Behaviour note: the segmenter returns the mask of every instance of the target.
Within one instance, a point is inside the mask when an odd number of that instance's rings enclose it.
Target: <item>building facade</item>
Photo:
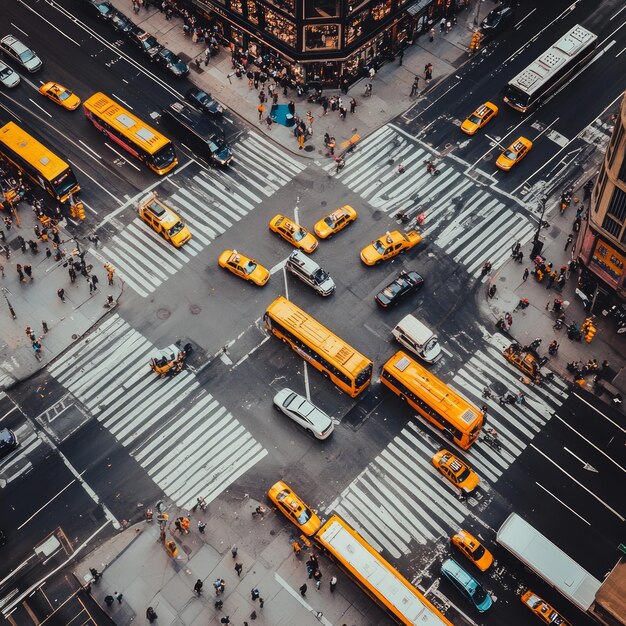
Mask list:
[[[580,285],[583,291],[588,294],[595,294],[605,301],[616,298],[622,301],[626,300],[626,92],[605,154],[603,163],[594,186],[587,218],[583,224],[578,239],[576,251],[581,268]]]
[[[287,67],[291,80],[302,84],[317,83],[323,88],[352,84],[372,67],[376,69],[408,45],[434,21],[442,16],[452,16],[461,6],[465,6],[468,0],[191,0],[198,15],[226,40],[232,43],[237,51],[247,51],[247,58],[254,64],[279,65]]]

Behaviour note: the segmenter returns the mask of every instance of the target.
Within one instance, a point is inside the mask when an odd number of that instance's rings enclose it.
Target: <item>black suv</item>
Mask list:
[[[155,57],[155,60],[172,74],[176,77],[183,77],[190,73],[188,65],[181,60],[180,57],[167,48],[161,48]]]
[[[85,0],[85,4],[87,9],[88,9],[99,18],[105,21],[109,21],[114,16],[117,11],[107,0]]]
[[[123,14],[117,10],[114,10],[114,13],[110,16],[109,21],[115,30],[122,33],[126,35],[134,28],[136,28],[135,24],[128,18]]]
[[[210,116],[219,116],[223,114],[224,110],[223,106],[218,102],[212,98],[211,94],[204,91],[198,88],[190,88],[185,95],[186,100],[188,101],[198,109]]]

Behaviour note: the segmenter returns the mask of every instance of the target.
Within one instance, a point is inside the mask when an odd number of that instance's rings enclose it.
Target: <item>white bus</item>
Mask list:
[[[602,583],[596,579],[570,557],[517,514],[512,513],[502,525],[499,530],[496,537],[498,542],[544,580],[584,612],[588,611]]]
[[[597,44],[597,35],[577,24],[545,52],[509,82],[504,93],[504,100],[508,105],[517,110],[525,113],[533,110],[549,95],[568,80],[575,72],[592,58]]]

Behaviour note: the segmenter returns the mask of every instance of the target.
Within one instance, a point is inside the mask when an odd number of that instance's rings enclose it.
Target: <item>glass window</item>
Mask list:
[[[293,15],[295,12],[295,0],[268,0],[271,4],[287,13]]]
[[[320,25],[318,26],[305,26],[305,50],[328,49],[337,49],[339,46],[339,25]]]
[[[276,38],[293,48],[295,48],[296,42],[296,30],[294,22],[283,17],[270,9],[266,8],[265,11],[265,30]]]
[[[391,0],[383,0],[383,1],[373,6],[371,10],[372,16],[373,21],[379,21],[383,19],[390,13],[392,4]]]
[[[339,0],[304,0],[305,12],[305,18],[326,18],[339,16]]]
[[[364,25],[369,15],[369,10],[366,9],[356,14],[349,24],[348,28],[347,39],[347,44],[352,43],[356,39],[360,38],[364,33]]]
[[[242,0],[230,0],[229,3],[230,9],[239,14],[243,14],[243,5]]]
[[[255,0],[247,0],[247,12],[249,21],[253,24],[258,25],[259,21],[258,22],[257,5]]]

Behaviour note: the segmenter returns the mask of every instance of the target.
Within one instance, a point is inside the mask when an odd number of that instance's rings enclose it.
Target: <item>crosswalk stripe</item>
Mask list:
[[[191,372],[186,369],[173,379],[159,379],[148,367],[149,359],[159,352],[149,341],[117,315],[113,315],[87,338],[74,346],[51,366],[49,371],[100,424],[109,431],[164,492],[179,506],[189,508],[200,494],[209,502],[268,454],[231,413],[200,386]],[[190,409],[186,408],[189,396],[195,396]],[[175,352],[176,345],[167,347],[167,353]]]
[[[206,202],[202,205],[206,213],[205,220],[216,233],[223,234],[226,230],[232,226],[232,222],[219,213],[211,211],[211,207]],[[197,197],[193,195],[187,190],[181,188],[178,192],[186,196],[187,203],[191,206],[195,206],[200,203]]]
[[[286,152],[281,150],[274,144],[270,142],[257,133],[251,133],[249,136],[249,143],[254,145],[255,151],[257,155],[265,155],[270,157],[269,162],[277,161],[283,168],[291,170],[291,176],[285,178],[286,183],[294,176],[304,170],[306,166],[295,159]],[[259,162],[259,170],[264,171],[267,167],[268,159]]]
[[[192,241],[199,239],[203,243],[207,245],[219,235],[217,234],[225,231],[218,231],[213,229],[211,221],[207,219],[206,214],[202,214],[191,202],[175,193],[172,197],[179,205],[185,209],[185,221],[192,226],[192,230],[193,236]],[[204,210],[207,211],[206,207]]]
[[[253,209],[254,205],[242,198],[231,190],[224,186],[215,184],[211,185],[206,181],[199,177],[195,177],[196,182],[210,193],[211,197],[212,208],[222,211],[235,221],[239,221],[249,211]],[[230,201],[229,193],[233,196],[236,201],[231,203],[230,207],[225,206]],[[240,208],[237,203],[244,205]]]

